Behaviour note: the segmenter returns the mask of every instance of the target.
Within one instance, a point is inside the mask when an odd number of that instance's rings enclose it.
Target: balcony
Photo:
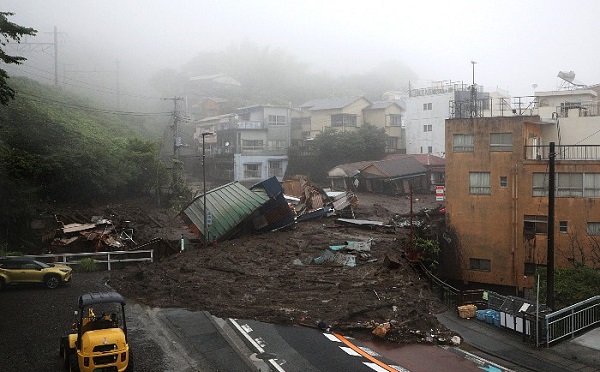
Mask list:
[[[556,160],[564,160],[583,161],[600,160],[600,145],[555,145]],[[525,159],[530,160],[549,161],[550,146],[525,146]]]
[[[266,129],[265,123],[262,121],[231,120],[227,122],[221,123],[220,122],[217,130],[262,130]]]

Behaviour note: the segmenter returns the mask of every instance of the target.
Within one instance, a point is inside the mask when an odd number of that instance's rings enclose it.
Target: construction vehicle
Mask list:
[[[78,320],[72,325],[72,330],[61,338],[59,352],[65,367],[71,372],[133,372],[133,363],[127,337],[127,327],[125,319],[125,300],[119,293],[113,291],[109,292],[94,292],[81,295],[78,301],[78,310],[74,312]]]

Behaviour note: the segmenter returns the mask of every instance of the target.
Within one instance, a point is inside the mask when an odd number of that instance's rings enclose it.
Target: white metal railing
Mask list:
[[[104,252],[82,253],[67,253],[53,254],[31,255],[25,255],[20,257],[26,257],[43,260],[45,262],[59,263],[69,265],[78,265],[83,258],[92,258],[99,263],[107,264],[107,270],[111,271],[113,263],[142,262],[153,262],[154,250],[136,250],[134,251],[120,251]],[[128,258],[121,258],[126,254]],[[132,256],[142,256],[140,257],[130,257]]]
[[[600,295],[591,298],[565,308],[549,314],[545,315],[546,341],[547,347],[552,343],[568,336],[574,338],[576,333],[585,329],[590,328],[600,322]]]

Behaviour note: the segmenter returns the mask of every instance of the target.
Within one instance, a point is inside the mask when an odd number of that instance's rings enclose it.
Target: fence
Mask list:
[[[549,314],[545,315],[546,341],[548,347],[550,344],[569,336],[573,339],[577,332],[590,328],[600,322],[600,295],[599,295]]]
[[[460,291],[439,279],[432,273],[420,262],[420,268],[427,276],[430,281],[432,291],[437,294],[441,301],[443,301],[446,305],[450,306],[455,307],[462,304]]]
[[[137,250],[135,251],[119,251],[105,252],[83,253],[68,253],[54,254],[32,255],[26,255],[22,256],[37,259],[41,261],[48,262],[65,264],[71,266],[78,265],[81,260],[85,258],[93,258],[97,263],[106,264],[109,271],[112,269],[113,264],[118,263],[143,262],[153,262],[154,256],[154,250]]]

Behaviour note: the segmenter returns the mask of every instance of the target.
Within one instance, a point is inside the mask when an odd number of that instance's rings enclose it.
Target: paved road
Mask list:
[[[78,297],[85,292],[104,291],[111,289],[103,283],[106,273],[75,273],[72,283],[54,290],[49,290],[39,286],[19,286],[0,291],[0,371],[41,372],[62,371],[63,367],[58,354],[59,338],[69,330],[75,318],[74,314]],[[128,302],[127,309],[127,322],[129,330],[129,340],[137,372],[175,372],[252,371],[248,366],[219,332],[212,322],[212,317],[204,313],[190,313],[180,309],[152,309]],[[187,337],[182,338],[183,332]]]

